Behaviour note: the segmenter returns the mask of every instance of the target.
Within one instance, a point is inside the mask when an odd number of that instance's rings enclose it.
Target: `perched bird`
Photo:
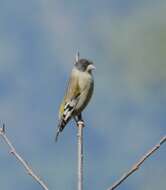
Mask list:
[[[63,100],[60,106],[59,113],[59,123],[57,128],[56,139],[55,139],[57,142],[59,133],[63,130],[67,123],[73,118],[75,121],[82,120],[81,115],[81,113],[87,105],[92,95],[94,87],[94,82],[93,78],[92,71],[95,68],[92,62],[86,59],[77,59],[75,63],[74,67],[72,70],[67,89]]]

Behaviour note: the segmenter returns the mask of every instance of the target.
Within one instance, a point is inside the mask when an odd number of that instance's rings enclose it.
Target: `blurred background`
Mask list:
[[[54,143],[55,132],[58,121],[58,107],[63,96],[66,85],[76,53],[79,49],[81,57],[87,58],[93,61],[96,67],[94,74],[95,80],[95,92],[91,102],[83,114],[86,125],[84,132],[84,186],[86,190],[105,190],[137,161],[146,151],[159,141],[161,137],[165,135],[166,115],[166,4],[165,0],[112,0],[94,1],[40,0],[16,0],[12,1],[6,0],[0,0],[0,125],[5,122],[7,130],[7,134],[16,147],[18,152],[28,161],[38,174],[44,178],[51,190],[59,189],[64,190],[76,189],[77,179],[76,165],[77,161],[76,131],[75,123],[71,122],[60,136],[58,144]],[[144,163],[143,167],[118,188],[122,190],[164,190],[166,185],[166,145],[163,145],[157,153]],[[7,147],[0,138],[0,189],[6,190],[29,189],[41,190],[40,186],[27,175],[21,165],[10,155]]]

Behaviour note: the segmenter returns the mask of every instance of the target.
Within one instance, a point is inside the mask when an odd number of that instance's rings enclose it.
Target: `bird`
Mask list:
[[[72,69],[69,80],[65,95],[60,105],[59,112],[59,122],[57,128],[55,140],[57,142],[59,134],[60,133],[62,132],[65,127],[72,118],[77,122],[81,120],[82,122],[82,112],[88,104],[92,96],[94,89],[94,80],[92,72],[95,68],[93,62],[87,59],[83,58],[82,59],[76,58],[73,69]]]

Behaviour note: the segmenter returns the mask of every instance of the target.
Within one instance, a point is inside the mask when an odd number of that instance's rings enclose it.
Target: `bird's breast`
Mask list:
[[[81,90],[82,91],[87,88],[90,88],[91,86],[92,81],[93,81],[92,77],[93,76],[87,73],[81,73],[79,77],[79,86]]]
[[[93,80],[93,76],[91,74],[87,73],[81,73],[79,76],[79,82],[78,80],[79,84],[80,92],[81,92],[79,100],[75,110],[77,115],[79,113],[87,106],[87,105],[92,95],[93,91],[93,85],[94,87]]]

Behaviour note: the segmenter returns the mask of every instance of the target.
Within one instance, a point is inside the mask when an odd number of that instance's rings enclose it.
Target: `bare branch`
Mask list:
[[[78,52],[77,51],[75,58],[75,63],[77,63],[79,61],[80,57],[80,53]]]
[[[77,125],[78,129],[77,137],[78,139],[78,190],[83,190],[83,129],[84,125],[83,121],[78,121]]]
[[[15,148],[12,143],[11,143],[9,139],[6,135],[5,130],[5,126],[3,123],[3,127],[0,128],[0,135],[3,139],[5,143],[9,146],[10,150],[10,153],[15,156],[17,160],[21,163],[27,172],[37,183],[41,185],[41,186],[44,190],[48,190],[48,188],[41,178],[35,174],[33,170],[29,165],[17,152]]]
[[[166,142],[166,136],[165,136],[160,140],[161,141],[157,144],[151,149],[143,156],[141,158],[136,164],[134,164],[132,168],[126,173],[124,173],[122,177],[118,180],[110,187],[106,190],[113,190],[115,189],[123,182],[131,175],[136,171],[138,170],[145,160],[149,158],[154,152],[160,148],[160,146]]]

